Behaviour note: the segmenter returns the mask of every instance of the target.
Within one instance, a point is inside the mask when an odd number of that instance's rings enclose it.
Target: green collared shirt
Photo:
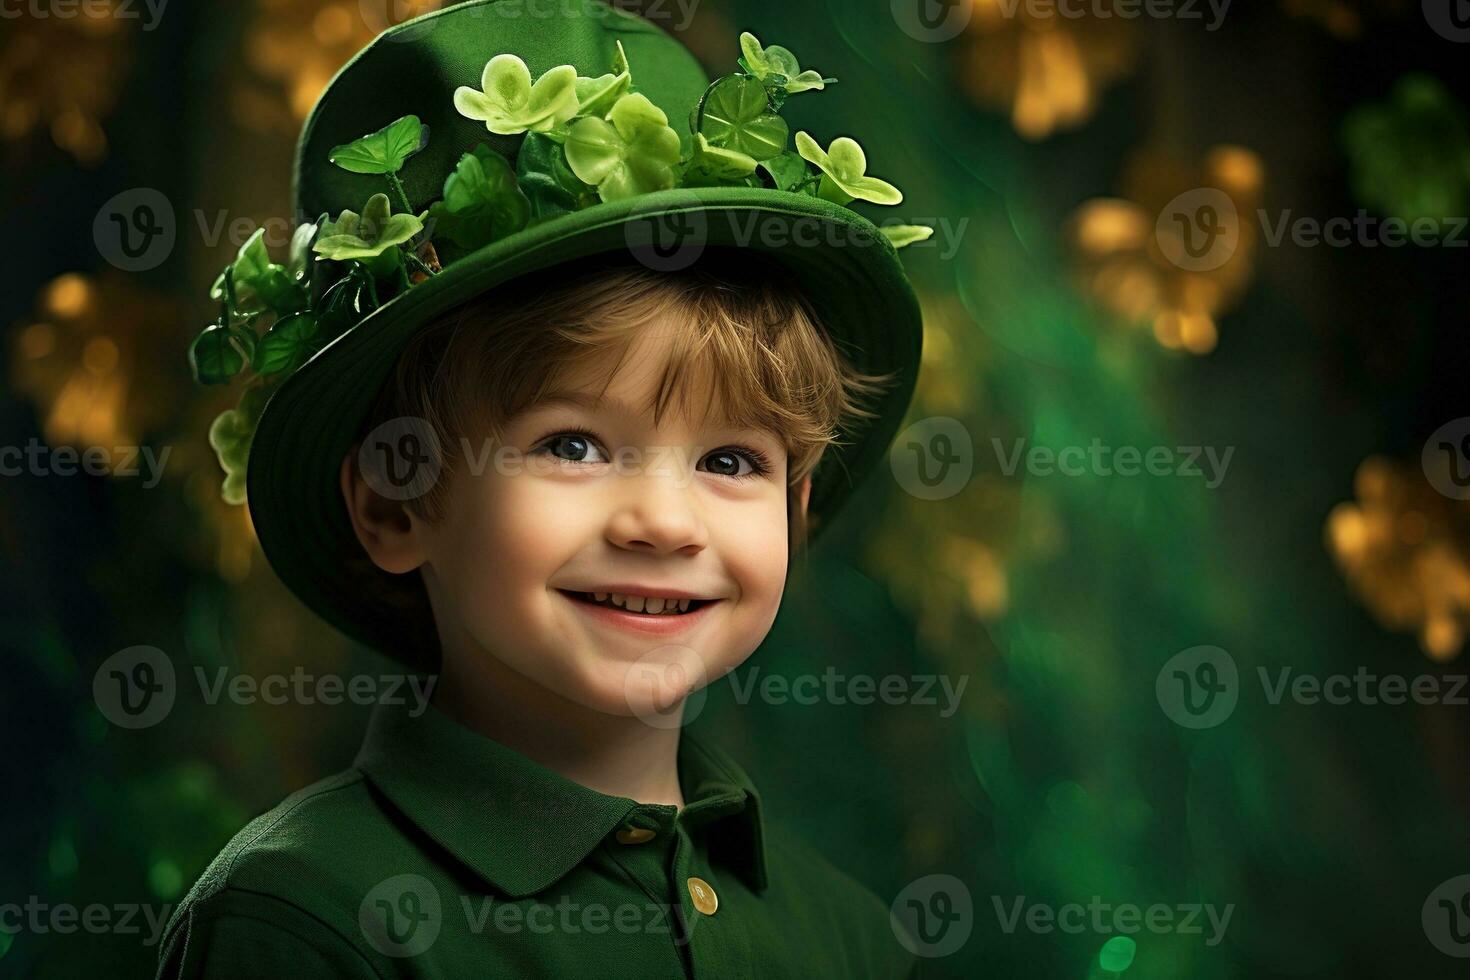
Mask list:
[[[814,852],[768,827],[751,780],[729,757],[683,733],[678,758],[683,809],[595,793],[460,725],[431,707],[414,719],[405,707],[378,706],[353,768],[295,793],[245,827],[214,860],[173,915],[162,942],[159,977],[216,978],[279,976],[409,977],[906,977],[914,959],[894,937],[885,904]]]

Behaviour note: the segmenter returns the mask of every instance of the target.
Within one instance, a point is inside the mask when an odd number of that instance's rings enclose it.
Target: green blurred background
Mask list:
[[[730,684],[715,685],[696,724],[753,771],[769,809],[890,902],[937,873],[957,878],[968,900],[967,937],[925,960],[932,975],[1043,978],[1464,977],[1470,901],[1452,879],[1470,872],[1470,706],[1450,703],[1273,703],[1257,674],[1436,677],[1448,693],[1470,663],[1462,649],[1470,606],[1470,520],[1453,482],[1420,461],[1438,429],[1470,415],[1470,268],[1464,243],[1311,245],[1272,237],[1282,218],[1432,218],[1444,239],[1470,209],[1466,44],[1451,2],[1256,0],[1216,12],[1181,0],[1170,17],[1122,16],[1128,0],[1089,0],[1077,18],[999,0],[649,0],[628,4],[675,31],[715,75],[733,70],[740,30],[789,47],[839,85],[790,102],[792,129],[861,138],[873,172],[907,191],[894,215],[939,231],[902,254],[926,308],[926,356],[911,420],[957,419],[965,481],[939,500],[914,494],[901,459],[871,480],[795,578],[774,632],[752,662],[765,675],[943,676],[966,685],[959,705],[737,703]],[[148,7],[116,1],[67,17],[63,5],[8,5],[0,30],[0,146],[9,274],[0,297],[0,446],[169,447],[163,479],[25,472],[0,479],[0,637],[9,674],[0,697],[5,776],[0,903],[171,905],[237,828],[290,791],[350,763],[366,716],[363,707],[237,705],[181,695],[165,722],[134,732],[109,724],[92,698],[92,676],[110,654],[140,644],[163,649],[180,671],[375,673],[393,668],[336,636],[285,593],[259,554],[243,511],[223,505],[205,429],[232,396],[193,387],[183,352],[213,312],[206,288],[240,243],[227,224],[287,217],[293,138],[324,83],[377,30],[435,2],[275,0]],[[0,975],[149,976],[156,954],[143,933],[0,931]],[[1088,447],[1207,447],[1232,453],[1224,478],[1063,474],[1007,464],[1014,447]],[[1094,903],[1232,908],[1223,940],[1185,930],[1005,928],[1018,898],[1028,907]],[[156,188],[175,209],[178,242],[156,268],[124,272],[99,253],[94,224],[115,194]],[[1207,727],[1185,727],[1166,709],[1171,657],[1201,645],[1222,648],[1238,670],[1235,710]],[[1157,223],[1203,188],[1225,195],[1233,252],[1209,270],[1179,261]],[[927,427],[899,443],[938,448]]]

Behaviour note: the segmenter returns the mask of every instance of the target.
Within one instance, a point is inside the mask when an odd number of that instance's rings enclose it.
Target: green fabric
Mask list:
[[[294,794],[244,828],[212,863],[174,913],[161,944],[159,978],[330,977],[901,977],[914,975],[915,960],[896,940],[884,903],[815,853],[768,824],[751,780],[728,756],[684,733],[677,761],[686,807],[641,804],[584,788],[455,723],[431,707],[414,719],[406,706],[378,706],[354,767]],[[696,911],[686,882],[693,875],[710,884],[719,901],[711,916]],[[655,831],[652,840],[620,843],[617,833],[634,827]]]
[[[427,321],[511,279],[582,262],[635,254],[658,269],[672,255],[727,268],[744,256],[758,255],[775,264],[802,288],[837,347],[863,372],[892,376],[892,386],[871,408],[877,417],[842,435],[842,444],[828,451],[815,474],[810,504],[812,535],[817,536],[862,477],[879,466],[910,401],[918,370],[922,333],[920,307],[893,246],[868,219],[844,206],[804,194],[765,188],[675,188],[590,207],[528,227],[447,264],[444,271],[385,304],[291,375],[270,398],[251,444],[247,478],[251,518],[265,555],[286,585],[313,610],[348,634],[419,669],[434,670],[438,653],[433,629],[374,598],[405,586],[369,566],[361,574],[382,580],[373,589],[343,570],[349,562],[367,566],[340,499],[339,466],[404,345]],[[565,62],[587,77],[606,73],[621,40],[642,93],[664,111],[688,151],[690,113],[709,81],[688,49],[653,23],[594,0],[470,0],[388,30],[343,68],[321,97],[301,134],[294,177],[297,212],[306,220],[357,207],[383,187],[381,178],[346,171],[327,162],[331,148],[365,135],[408,113],[417,114],[430,131],[429,143],[404,166],[402,180],[415,211],[437,199],[459,156],[484,142],[513,161],[524,136],[496,136],[455,110],[452,94],[459,85],[478,85],[486,62],[502,52],[520,55],[535,76]]]

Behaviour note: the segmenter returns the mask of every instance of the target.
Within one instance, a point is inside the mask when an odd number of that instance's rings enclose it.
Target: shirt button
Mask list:
[[[718,907],[718,900],[715,892],[708,882],[697,876],[688,878],[687,884],[693,903],[697,911],[704,915],[713,915]]]
[[[656,837],[654,831],[644,828],[619,829],[615,836],[619,843],[627,845],[644,843]]]

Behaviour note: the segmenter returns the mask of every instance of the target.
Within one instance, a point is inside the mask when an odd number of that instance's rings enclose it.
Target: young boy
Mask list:
[[[323,616],[405,664],[437,675],[429,711],[378,705],[354,766],[291,796],[238,833],[177,908],[161,947],[160,977],[333,976],[904,977],[914,963],[889,924],[886,905],[767,818],[751,780],[730,758],[680,727],[686,696],[742,664],[768,634],[816,499],[827,517],[846,491],[834,462],[858,474],[880,458],[909,398],[917,363],[918,312],[890,248],[878,241],[758,250],[736,242],[738,216],[871,230],[863,218],[813,195],[750,184],[665,193],[668,211],[702,216],[698,256],[672,268],[633,247],[621,192],[480,248],[400,291],[289,376],[271,396],[249,448],[249,504],[263,548],[286,583]],[[311,160],[355,124],[333,121],[332,105],[364,103],[350,93],[387,91],[371,60],[378,50],[407,77],[447,78],[472,56],[433,48],[474,37],[476,59],[507,42],[467,14],[520,4],[506,0],[450,7],[459,29],[415,27],[420,44],[377,42],[332,83],[303,135],[301,160]],[[690,58],[659,31],[617,12],[589,26],[587,0],[549,40],[560,51],[606,50],[610,33],[629,60],[663,64],[646,85],[676,112],[699,101]],[[296,192],[312,204],[348,195],[302,165]],[[432,254],[407,233],[398,244],[416,261]],[[404,57],[429,58],[435,71],[402,72]],[[353,216],[354,242],[382,243]],[[403,170],[410,193],[435,181]],[[512,25],[519,44],[534,25]]]

